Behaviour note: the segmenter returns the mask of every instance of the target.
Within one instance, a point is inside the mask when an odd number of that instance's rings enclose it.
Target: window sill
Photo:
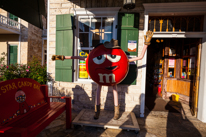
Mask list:
[[[97,84],[93,81],[91,80],[80,80],[78,81],[74,81],[74,83],[87,84]]]

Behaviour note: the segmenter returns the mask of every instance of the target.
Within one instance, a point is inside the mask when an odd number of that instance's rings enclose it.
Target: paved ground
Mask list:
[[[146,108],[146,114],[145,118],[137,118],[140,127],[140,131],[138,135],[133,131],[128,131],[113,129],[106,129],[94,127],[89,127],[83,126],[85,127],[78,126],[74,128],[67,130],[65,130],[65,113],[62,114],[40,133],[37,137],[206,137],[206,123],[201,122],[191,115],[190,111],[188,106],[183,104],[183,107],[186,114],[187,119],[183,119],[181,114],[179,113],[170,112],[156,111],[150,111]],[[72,115],[73,120],[78,114],[79,113],[73,111]]]

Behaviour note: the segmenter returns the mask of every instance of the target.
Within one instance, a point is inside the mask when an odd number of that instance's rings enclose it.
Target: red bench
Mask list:
[[[66,109],[66,127],[67,129],[71,128],[71,97],[55,97],[57,96],[48,97],[48,89],[47,85],[41,85],[37,82],[31,79],[27,78],[22,78],[18,79],[10,80],[0,83],[0,137],[34,137],[37,135]],[[66,103],[60,102],[50,102],[50,98],[61,98],[66,100]]]

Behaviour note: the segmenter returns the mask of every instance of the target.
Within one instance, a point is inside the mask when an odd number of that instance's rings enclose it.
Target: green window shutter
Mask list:
[[[62,15],[56,15],[56,55],[72,56],[73,52],[73,15],[71,14],[64,14]],[[72,60],[68,60],[60,61],[62,60],[57,60],[55,66],[55,80],[57,81],[72,82],[72,72],[73,74]]]
[[[17,46],[9,46],[9,64],[16,64],[17,62]]]
[[[119,13],[118,16],[118,40],[119,44],[124,51],[129,55],[137,56],[138,51],[138,47],[139,29],[139,13]],[[129,71],[127,76],[126,77],[120,84],[130,84],[134,85],[136,84],[137,68],[136,64],[130,64],[129,67]],[[128,50],[128,43],[129,39],[131,41],[136,41],[137,44],[136,51],[131,52],[129,51]]]

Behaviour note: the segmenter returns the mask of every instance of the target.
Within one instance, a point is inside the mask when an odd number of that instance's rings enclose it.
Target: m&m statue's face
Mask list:
[[[105,48],[103,44],[101,45],[100,45],[91,51],[87,58],[86,63],[87,72],[88,72],[92,80],[101,85],[104,85],[111,86],[119,83],[124,79],[128,72],[128,59],[126,55],[122,49],[115,49]]]

